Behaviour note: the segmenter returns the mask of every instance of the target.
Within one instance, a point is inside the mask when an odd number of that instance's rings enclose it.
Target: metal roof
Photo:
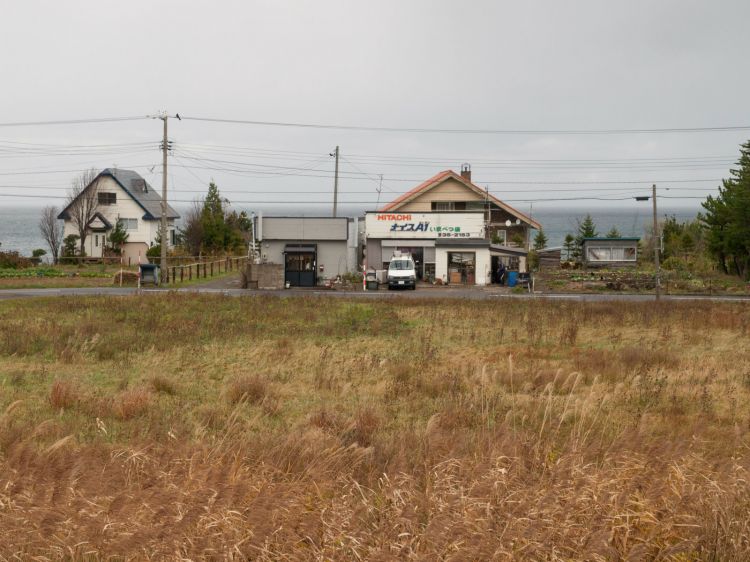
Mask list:
[[[143,219],[148,220],[158,220],[161,216],[161,205],[162,199],[158,192],[152,187],[135,171],[116,168],[107,168],[102,170],[86,189],[102,176],[108,176],[114,179],[117,183],[144,211]],[[167,219],[174,219],[180,218],[180,214],[167,204]],[[63,210],[57,218],[64,219],[68,218],[67,211],[72,201]],[[142,187],[135,187],[138,183]]]
[[[638,237],[584,237],[583,240],[586,241],[638,241],[641,239]]]
[[[476,238],[439,238],[435,239],[435,246],[453,246],[476,247],[489,247],[490,243],[489,240]]]

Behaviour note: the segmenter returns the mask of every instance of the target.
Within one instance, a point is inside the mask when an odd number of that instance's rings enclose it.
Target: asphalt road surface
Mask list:
[[[311,296],[320,297],[373,299],[410,299],[414,298],[441,299],[499,300],[506,299],[544,299],[588,302],[607,301],[626,301],[637,302],[654,300],[654,294],[540,294],[498,292],[488,288],[475,288],[477,287],[428,289],[412,291],[350,291],[303,289],[294,289],[275,291],[269,291],[234,289],[222,289],[206,287],[191,287],[176,290],[180,293],[205,294],[223,294],[229,296],[275,296],[287,298]],[[114,296],[125,296],[138,294],[139,290],[135,288],[103,287],[86,288],[24,289],[8,289],[0,290],[0,300],[42,297],[67,297],[105,295]],[[750,302],[750,297],[736,296],[664,295],[661,297],[665,301],[707,300],[721,302]],[[169,293],[170,289],[140,289],[141,294]]]

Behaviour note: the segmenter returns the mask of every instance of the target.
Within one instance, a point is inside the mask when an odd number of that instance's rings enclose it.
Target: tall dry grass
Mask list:
[[[750,360],[750,306],[698,303],[649,304],[495,303],[412,301],[370,303],[171,295],[164,298],[51,300],[0,305],[0,559],[102,560],[225,559],[280,560],[750,560],[749,430]],[[159,335],[174,327],[173,336],[159,341],[139,334],[147,324]]]

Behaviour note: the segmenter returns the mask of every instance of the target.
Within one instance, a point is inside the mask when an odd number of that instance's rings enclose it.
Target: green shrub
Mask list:
[[[21,255],[16,251],[0,251],[0,269],[22,269],[32,267],[34,263],[29,259]]]

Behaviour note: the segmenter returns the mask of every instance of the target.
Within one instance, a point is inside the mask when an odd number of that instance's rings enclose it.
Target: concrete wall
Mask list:
[[[367,245],[366,260],[368,268],[380,269],[382,266],[383,258],[383,254],[381,246],[381,239],[367,239]]]
[[[249,282],[249,288],[255,288],[269,290],[283,289],[285,287],[284,270],[284,266],[280,264],[267,264],[247,264],[246,274]]]

